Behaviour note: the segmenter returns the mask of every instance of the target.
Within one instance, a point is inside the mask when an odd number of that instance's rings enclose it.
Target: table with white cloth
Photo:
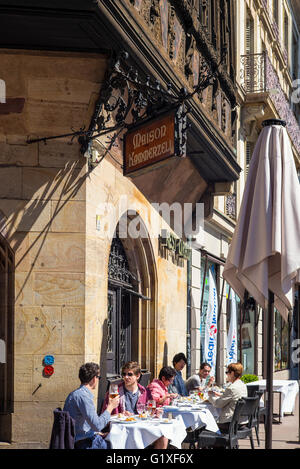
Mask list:
[[[192,406],[186,407],[164,407],[165,415],[172,411],[172,418],[169,423],[163,423],[164,419],[152,419],[142,420],[135,416],[136,422],[132,423],[121,422],[115,418],[111,418],[110,432],[105,439],[110,442],[112,449],[142,449],[152,444],[159,438],[163,436],[166,437],[171,445],[177,448],[181,448],[182,443],[187,434],[186,429],[189,428],[195,429],[204,425],[206,429],[215,432],[219,430],[214,415],[209,409],[209,404],[203,404],[194,410]]]
[[[143,421],[136,417],[137,423],[120,423],[113,419],[111,421],[110,431],[106,438],[106,440],[110,442],[112,449],[143,449],[152,444],[158,439],[163,436],[169,440],[171,445],[177,448],[181,448],[181,445],[186,436],[186,430],[185,425],[181,417],[178,419],[172,419],[171,423],[162,423],[157,419]]]
[[[204,403],[197,406],[178,406],[174,407],[172,406],[164,406],[165,415],[171,412],[175,418],[181,417],[182,418],[186,428],[190,428],[194,430],[204,425],[205,425],[205,429],[216,433],[219,429],[216,420],[218,413],[215,413],[212,405],[208,403]]]
[[[297,380],[273,380],[273,392],[279,392],[281,397],[280,402],[280,409],[279,413],[281,417],[288,413],[293,413],[296,397],[299,391],[299,385]],[[247,384],[247,386],[258,386],[260,390],[266,391],[266,380],[259,380]]]

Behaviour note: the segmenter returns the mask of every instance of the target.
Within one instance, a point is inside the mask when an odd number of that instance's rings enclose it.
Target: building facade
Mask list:
[[[238,360],[243,363],[245,373],[254,374],[265,379],[265,326],[264,313],[252,298],[238,298],[222,278],[222,272],[242,198],[252,153],[261,130],[261,121],[271,118],[279,118],[286,121],[298,173],[300,168],[299,121],[299,23],[299,2],[288,2],[279,0],[249,1],[238,0],[234,2],[236,53],[233,65],[236,75],[238,97],[236,142],[237,160],[242,170],[238,181],[234,183],[232,193],[224,196],[214,196],[210,215],[206,217],[202,249],[194,250],[190,267],[189,292],[189,306],[192,312],[192,350],[191,371],[195,372],[205,357],[204,349],[206,316],[209,294],[209,269],[215,276],[218,292],[218,333],[217,380],[221,383],[225,381],[224,373],[228,357],[227,340],[232,308],[235,304],[237,310],[238,352]],[[276,311],[274,345],[275,350],[274,369],[276,378],[297,378],[297,366],[292,362],[293,341],[297,336],[298,324],[296,307],[287,322]]]
[[[223,262],[233,221],[213,204],[230,191],[232,183],[238,180],[240,169],[236,154],[236,116],[234,14],[231,2],[122,0],[114,1],[54,1],[48,9],[43,2],[15,0],[9,7],[1,1],[1,78],[5,94],[0,105],[0,214],[1,298],[1,344],[0,383],[1,389],[0,440],[20,445],[48,446],[55,407],[63,405],[66,395],[78,385],[78,368],[83,363],[91,360],[100,364],[102,380],[97,394],[100,407],[108,378],[119,374],[121,365],[129,359],[136,360],[155,378],[163,364],[170,364],[175,353],[188,350],[190,367],[197,368],[199,338],[190,314],[188,265],[194,264],[193,275],[201,275],[200,241],[186,235],[184,223],[164,210],[162,204],[179,206],[182,215],[186,203],[192,208],[192,220],[198,203],[204,203],[205,249]],[[167,154],[168,142],[161,142],[149,153],[130,154],[129,164],[124,156],[124,147],[130,132],[135,132],[134,149],[157,132],[157,139],[164,136],[168,126],[160,118],[171,122],[174,149]],[[157,156],[164,147],[166,156],[152,165],[144,162]],[[132,172],[127,169],[137,162],[142,165]],[[145,134],[141,129],[145,122],[151,127]],[[194,250],[191,258],[188,253],[192,246]],[[193,276],[196,289],[200,286]]]

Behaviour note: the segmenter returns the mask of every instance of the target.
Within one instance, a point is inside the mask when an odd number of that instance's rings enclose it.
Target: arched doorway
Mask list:
[[[4,237],[0,233],[0,439],[3,441],[10,441],[11,434],[10,416],[13,411],[13,347],[14,303],[14,254]]]
[[[156,284],[157,280],[155,258],[152,244],[146,228],[139,214],[132,215],[132,210],[130,218],[127,212],[120,219],[112,240],[108,264],[108,296],[106,368],[107,376],[118,375],[123,364],[129,360],[137,361],[142,369],[146,369],[155,374],[157,366],[156,361]],[[139,237],[125,236],[122,230],[126,224],[130,225],[133,219],[143,227],[143,236]]]
[[[108,304],[107,327],[107,374],[118,375],[122,365],[131,359],[131,325],[132,321],[131,300],[131,295],[128,291],[133,287],[132,280],[135,276],[130,272],[128,262],[124,248],[120,238],[116,235],[113,239],[110,252],[108,268]]]

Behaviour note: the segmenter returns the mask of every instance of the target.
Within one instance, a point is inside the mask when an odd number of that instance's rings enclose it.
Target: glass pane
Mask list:
[[[275,330],[275,345],[274,343],[275,351],[275,369],[276,371],[281,369],[281,317],[279,312],[275,310],[275,322],[274,326]]]
[[[240,337],[241,345],[241,361],[243,365],[244,370],[244,374],[254,374],[255,368],[254,353],[255,355],[255,309],[247,308],[242,319],[241,332],[241,339]]]

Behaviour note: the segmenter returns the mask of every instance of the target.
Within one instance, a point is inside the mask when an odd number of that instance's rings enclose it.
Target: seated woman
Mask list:
[[[176,398],[179,395],[176,393],[168,393],[168,386],[173,383],[176,373],[175,369],[171,367],[163,367],[160,371],[158,379],[154,379],[148,386],[147,388],[151,393],[152,399],[156,401],[156,405],[157,407],[165,405],[169,405],[172,399]]]
[[[123,381],[118,387],[119,395],[120,397],[119,402],[119,406],[111,413],[116,414],[120,413],[127,415],[137,414],[136,407],[137,403],[144,404],[151,398],[151,394],[149,390],[139,384],[138,381],[141,375],[141,371],[140,367],[137,362],[132,361],[125,363],[122,369],[121,373],[122,375]],[[103,403],[102,412],[106,409],[109,401],[109,393],[107,392]]]
[[[218,425],[221,432],[226,433],[228,432],[230,422],[233,416],[236,404],[238,400],[244,397],[247,397],[247,387],[240,379],[243,373],[243,365],[240,363],[232,363],[228,365],[226,373],[229,384],[223,394],[213,391],[208,391],[209,397],[209,401],[217,408],[221,409],[218,421]]]

